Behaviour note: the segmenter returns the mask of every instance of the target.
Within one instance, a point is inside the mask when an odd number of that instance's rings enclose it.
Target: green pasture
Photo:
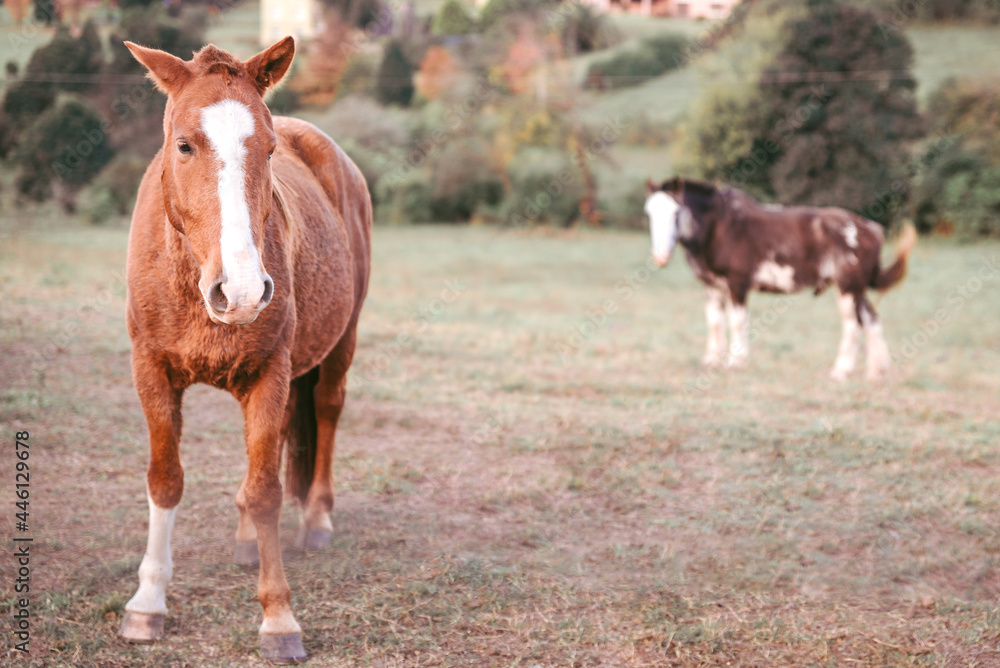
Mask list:
[[[376,228],[373,275],[338,441],[334,545],[307,555],[284,549],[294,606],[315,666],[693,666],[992,665],[1000,660],[1000,533],[1000,309],[1000,244],[965,245],[922,239],[904,284],[876,300],[896,363],[885,382],[833,384],[825,377],[836,353],[840,325],[833,296],[752,297],[752,362],[742,372],[709,372],[699,365],[705,337],[702,291],[680,257],[666,270],[648,271],[646,235],[620,232],[516,233],[481,227]],[[176,525],[167,637],[150,648],[125,646],[114,636],[146,543],[146,431],[131,381],[121,281],[126,230],[89,227],[6,211],[0,241],[0,433],[32,432],[33,652],[19,663],[36,666],[262,666],[257,653],[256,573],[229,564],[237,515],[232,501],[245,466],[238,404],[222,392],[198,386],[186,394],[183,448],[187,484]],[[0,601],[11,606],[12,561],[0,558]],[[282,539],[290,546],[296,527],[295,510],[286,506]],[[10,661],[10,633],[0,634],[0,655]],[[11,498],[11,478],[6,476],[0,494]]]

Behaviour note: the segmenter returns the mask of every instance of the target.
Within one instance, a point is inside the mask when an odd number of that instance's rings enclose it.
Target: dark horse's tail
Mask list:
[[[897,259],[886,269],[878,269],[871,283],[871,287],[880,291],[888,290],[899,282],[905,277],[909,255],[912,251],[917,241],[917,232],[912,225],[907,224],[902,230],[897,243]]]
[[[317,446],[317,424],[314,400],[314,391],[319,379],[319,365],[291,382],[294,395],[294,405],[287,433],[286,493],[303,503],[306,499],[313,479]]]

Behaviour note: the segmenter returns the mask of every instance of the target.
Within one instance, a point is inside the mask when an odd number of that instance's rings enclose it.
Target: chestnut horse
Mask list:
[[[188,60],[126,42],[129,49],[168,99],[164,119],[164,144],[144,174],[132,219],[127,258],[127,324],[131,340],[134,381],[148,425],[151,457],[146,477],[150,514],[147,550],[139,568],[139,590],[129,602],[119,634],[132,642],[150,642],[163,635],[166,589],[172,574],[170,538],[183,488],[183,471],[179,456],[182,392],[193,383],[205,383],[229,391],[239,400],[244,414],[248,469],[235,499],[239,513],[236,562],[259,565],[258,597],[263,609],[260,639],[263,657],[279,663],[304,660],[300,628],[293,615],[278,537],[282,490],[279,474],[282,447],[288,441],[286,485],[303,510],[298,541],[303,548],[318,548],[331,541],[332,472],[335,432],[345,397],[345,376],[353,357],[359,313],[366,294],[370,265],[371,199],[362,173],[333,141],[309,123],[289,118],[272,118],[262,96],[288,72],[295,50],[290,36],[245,62],[209,44]]]

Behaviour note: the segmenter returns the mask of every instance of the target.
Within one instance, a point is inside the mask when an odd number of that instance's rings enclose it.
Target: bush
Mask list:
[[[144,157],[134,154],[117,154],[100,173],[95,181],[95,187],[106,191],[109,202],[115,214],[122,215],[130,214],[134,206],[137,193],[140,183],[150,161]]]
[[[913,214],[919,230],[928,231],[939,227],[953,231],[963,237],[1000,236],[1000,129],[994,119],[1000,104],[1000,79],[947,81],[931,96],[928,107],[944,150],[939,154],[931,151],[923,162],[926,169],[920,174],[913,196]]]
[[[580,215],[580,202],[584,195],[583,179],[577,167],[563,158],[533,150],[521,152],[508,168],[513,188],[500,207],[501,224],[519,227],[547,224],[569,227]]]
[[[638,48],[623,51],[607,59],[592,63],[587,73],[586,86],[604,89],[620,88],[637,85],[647,80],[664,74],[683,65],[688,39],[681,35],[662,35],[643,40]]]
[[[21,170],[17,180],[19,192],[39,202],[49,197],[53,184],[59,184],[62,203],[67,210],[72,210],[76,192],[94,178],[114,155],[103,131],[103,118],[88,102],[78,99],[70,99],[44,113],[29,129],[22,138],[16,161]]]
[[[480,16],[480,30],[484,32],[501,23],[505,18],[517,14],[537,15],[548,10],[554,10],[559,4],[561,0],[489,0],[482,10]]]
[[[610,47],[620,41],[620,36],[606,15],[597,11],[593,7],[575,2],[571,2],[563,5],[559,22],[559,31],[567,54],[588,53]]]
[[[301,94],[289,86],[282,86],[269,95],[267,101],[267,105],[272,115],[283,116],[290,115],[301,108]]]
[[[475,23],[468,10],[463,0],[445,0],[433,20],[433,32],[437,35],[463,35],[475,32],[476,28]]]
[[[376,79],[378,68],[378,61],[373,57],[358,50],[350,56],[341,77],[340,85],[337,91],[338,98],[350,95],[359,94],[374,95],[376,88]]]
[[[422,172],[416,172],[407,178],[397,181],[381,181],[372,192],[378,203],[374,209],[377,222],[389,224],[406,224],[430,222],[434,220],[432,207],[433,191],[426,174]]]
[[[387,105],[393,104],[405,107],[409,105],[415,91],[413,81],[413,67],[407,59],[399,42],[394,40],[388,43],[384,56],[377,75],[376,86],[376,93],[380,102]]]
[[[489,160],[490,149],[482,139],[475,138],[448,143],[431,154],[429,169],[432,175],[433,191],[431,206],[434,219],[443,222],[466,222],[482,209],[496,207],[503,197],[503,185],[500,177]]]

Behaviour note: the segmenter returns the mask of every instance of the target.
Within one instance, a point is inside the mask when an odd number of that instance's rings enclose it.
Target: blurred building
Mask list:
[[[292,35],[298,41],[311,38],[316,34],[321,15],[319,3],[312,0],[261,0],[260,8],[261,14],[261,25],[260,40],[262,45],[269,45],[286,36]]]
[[[728,16],[732,9],[741,0],[580,0],[604,12],[621,12],[685,18],[723,19]]]

